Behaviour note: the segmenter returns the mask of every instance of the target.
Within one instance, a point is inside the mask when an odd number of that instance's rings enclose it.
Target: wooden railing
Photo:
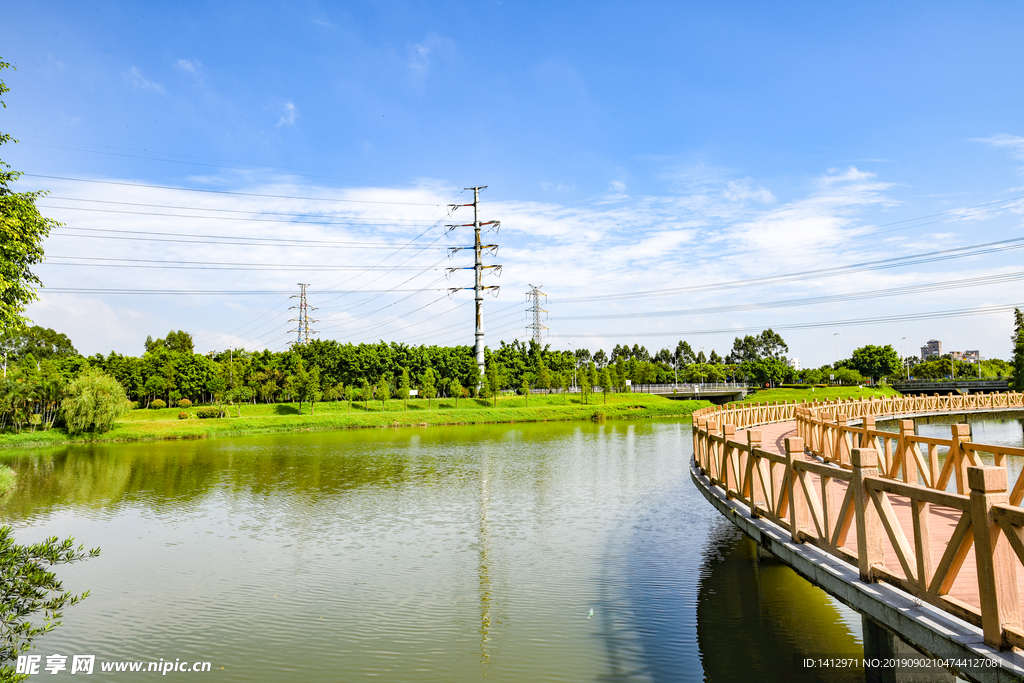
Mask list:
[[[986,644],[1002,649],[1024,646],[1017,573],[1024,560],[1024,510],[1019,506],[1024,495],[1024,473],[1008,492],[1007,456],[1024,456],[1024,449],[971,442],[968,425],[952,425],[952,439],[917,436],[911,420],[900,420],[898,433],[875,429],[875,418],[927,413],[1024,408],[1024,395],[1016,393],[971,396],[874,398],[861,400],[737,405],[706,408],[694,414],[694,462],[713,485],[748,508],[752,517],[762,517],[789,531],[793,542],[810,544],[858,568],[862,580],[887,582],[982,629]],[[978,607],[950,595],[966,561],[973,555],[977,572]],[[795,421],[797,436],[785,439],[784,452],[763,448],[759,425]],[[934,563],[932,529],[935,520],[955,523],[942,551],[938,564]],[[994,465],[984,465],[980,454],[990,454]],[[902,523],[893,502],[906,511]]]

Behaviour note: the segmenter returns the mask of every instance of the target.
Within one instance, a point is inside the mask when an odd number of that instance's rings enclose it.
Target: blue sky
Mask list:
[[[867,342],[914,349],[935,336],[949,349],[979,348],[985,357],[1008,357],[1012,315],[997,307],[1024,303],[1019,250],[865,270],[849,266],[1024,236],[1024,101],[1020,3],[878,3],[837,8],[819,3],[217,3],[22,3],[8,9],[0,34],[8,93],[0,127],[22,141],[0,149],[0,158],[26,173],[22,187],[52,190],[44,209],[68,225],[48,240],[42,299],[29,310],[36,322],[68,333],[81,351],[140,353],[143,338],[179,328],[193,332],[200,348],[284,348],[291,339],[287,296],[94,293],[96,288],[282,292],[308,281],[324,338],[471,344],[472,314],[468,291],[445,297],[444,287],[470,284],[466,270],[444,280],[444,247],[470,243],[464,227],[445,238],[443,224],[468,222],[465,208],[448,218],[445,208],[464,186],[483,185],[484,219],[500,219],[501,294],[485,303],[487,343],[526,337],[524,294],[529,283],[545,285],[552,346],[601,348],[628,341],[656,349],[686,338],[693,346],[727,352],[735,335],[777,327],[806,367],[834,360],[837,331],[842,355]],[[778,277],[825,268],[842,268],[831,278]],[[327,245],[344,240],[383,243],[365,250]],[[944,312],[987,308],[994,313],[949,317]],[[722,288],[714,284],[752,278],[767,280]]]

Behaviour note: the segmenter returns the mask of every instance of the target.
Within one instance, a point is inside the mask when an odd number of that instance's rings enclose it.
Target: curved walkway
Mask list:
[[[912,419],[900,421],[898,432],[876,430],[875,419],[931,414],[1021,410],[1024,406],[1021,393],[946,397],[911,397],[797,404],[766,404],[705,409],[695,414],[693,478],[707,498],[741,528],[807,578],[898,633],[932,656],[982,654],[999,667],[959,671],[973,680],[1024,680],[1024,663],[1013,650],[1024,646],[1021,597],[1024,593],[1024,509],[1018,507],[1024,497],[1024,480],[1007,482],[1006,456],[1024,456],[1024,449],[971,443],[967,425],[952,425],[950,439],[915,436]],[[974,529],[983,523],[990,533],[975,537]],[[909,608],[895,612],[890,607],[902,602]]]

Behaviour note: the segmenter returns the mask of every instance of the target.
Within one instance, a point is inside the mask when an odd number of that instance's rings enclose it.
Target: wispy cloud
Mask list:
[[[276,127],[280,128],[283,126],[291,126],[295,124],[298,115],[294,103],[289,102],[284,105],[284,111],[279,120]]]
[[[125,72],[125,78],[137,89],[147,91],[155,92],[161,95],[165,95],[165,89],[160,85],[144,77],[141,71],[138,67],[132,67],[129,71]]]
[[[975,138],[970,141],[984,143],[1006,151],[1014,158],[1020,159],[1024,159],[1024,136],[1020,136],[1007,134],[999,134],[983,138]]]
[[[422,77],[428,74],[434,62],[439,58],[450,59],[454,51],[454,44],[452,40],[434,33],[430,33],[421,41],[407,45],[407,66],[415,76]]]
[[[180,59],[175,62],[175,67],[180,70],[189,73],[197,73],[202,64],[199,60],[187,59]]]
[[[765,204],[772,204],[775,200],[774,195],[767,189],[756,184],[751,178],[748,177],[741,180],[735,181],[729,181],[723,193],[727,200],[740,203],[753,201]]]

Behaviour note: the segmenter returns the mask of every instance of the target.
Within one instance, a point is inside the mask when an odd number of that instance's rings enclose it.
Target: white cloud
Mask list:
[[[626,184],[618,180],[614,180],[609,183],[609,187],[611,191],[618,193],[623,193],[626,189]]]
[[[180,59],[175,63],[175,67],[182,71],[195,74],[202,65],[199,60],[184,59]]]
[[[161,95],[165,95],[165,89],[160,85],[145,78],[142,74],[141,70],[137,67],[132,67],[129,71],[125,72],[125,78],[137,89],[155,92]]]
[[[454,42],[450,39],[430,32],[421,42],[408,44],[406,49],[407,55],[406,63],[411,72],[418,77],[426,76],[435,60],[439,58],[450,59],[454,52]]]
[[[456,270],[446,280],[443,268],[471,265],[471,249],[447,256],[446,248],[471,244],[472,228],[460,227],[447,236],[443,225],[469,223],[473,209],[464,206],[448,216],[447,204],[471,201],[445,182],[424,179],[409,187],[332,188],[289,177],[260,177],[241,173],[193,179],[193,185],[253,193],[261,196],[209,195],[174,190],[53,181],[54,196],[92,200],[88,203],[61,200],[60,206],[95,206],[95,200],[189,208],[163,211],[210,218],[182,218],[46,209],[70,228],[54,230],[46,244],[47,260],[38,271],[47,286],[29,312],[40,323],[68,334],[82,352],[139,352],[146,335],[163,336],[169,328],[194,331],[199,351],[224,348],[283,349],[292,341],[295,283],[308,281],[321,337],[357,342],[383,339],[414,343],[465,343],[472,338],[472,295],[461,288],[448,298],[446,288],[471,286],[472,271]],[[543,283],[550,297],[552,340],[561,349],[574,334],[596,334],[615,343],[638,341],[653,349],[669,340],[641,335],[674,330],[724,329],[874,315],[880,307],[892,312],[948,308],[948,293],[827,307],[582,322],[567,316],[701,308],[885,287],[948,278],[949,264],[777,285],[580,303],[573,298],[691,286],[854,263],[928,250],[935,239],[917,231],[898,242],[873,228],[872,215],[893,205],[890,183],[855,168],[826,172],[790,197],[765,205],[758,181],[709,173],[686,192],[653,196],[601,195],[573,206],[557,202],[499,201],[482,191],[481,219],[501,219],[501,232],[484,234],[485,242],[500,244],[499,254],[484,261],[505,266],[501,278],[488,274],[485,283],[502,285],[500,298],[484,303],[488,345],[524,336],[522,295],[531,283]],[[113,287],[129,289],[270,290],[276,294],[224,296],[106,296],[57,294],[56,288]],[[266,246],[226,239],[221,243],[98,239],[104,233],[76,231],[72,228],[266,239]],[[259,270],[155,266],[185,261],[263,265]],[[956,264],[956,278],[990,272],[990,262]],[[733,336],[690,338],[725,353]],[[79,258],[152,260],[85,266]],[[416,244],[403,249],[345,245],[371,243]],[[951,247],[967,238],[952,231],[940,240]],[[794,346],[794,353],[811,363],[815,353]],[[580,336],[579,346],[603,343]],[[824,339],[835,352],[831,331]],[[323,201],[280,197],[322,197]],[[862,343],[891,343],[887,338]]]
[[[751,178],[748,177],[741,180],[729,182],[723,194],[727,200],[741,203],[750,201],[754,201],[769,205],[775,201],[774,195],[767,189],[755,184]]]
[[[972,141],[985,143],[997,148],[1005,150],[1014,158],[1020,159],[1024,159],[1024,136],[1018,136],[1006,134],[999,134],[983,138],[978,138],[972,139]]]
[[[279,120],[276,127],[279,128],[283,126],[290,126],[294,125],[297,117],[297,111],[295,105],[291,102],[289,102],[284,105],[284,111]]]

